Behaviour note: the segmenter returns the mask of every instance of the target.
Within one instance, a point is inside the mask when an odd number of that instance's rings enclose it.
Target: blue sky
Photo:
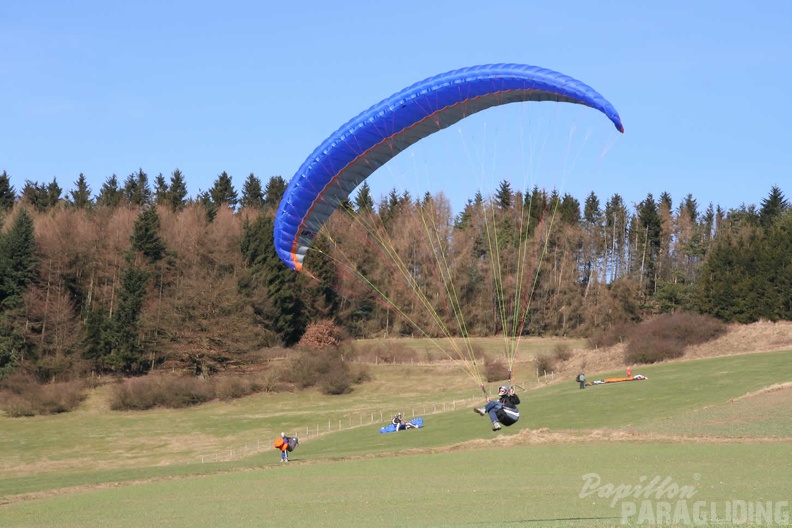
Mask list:
[[[48,183],[54,177],[67,192],[82,171],[95,193],[113,172],[122,180],[140,167],[151,177],[179,168],[185,175],[191,195],[209,188],[222,170],[231,174],[238,191],[251,171],[264,181],[274,174],[289,179],[313,149],[348,119],[409,84],[435,74],[470,65],[501,62],[533,64],[563,72],[594,87],[618,108],[627,130],[622,137],[602,115],[591,127],[602,129],[607,156],[569,177],[569,192],[582,201],[593,190],[603,202],[616,191],[631,203],[668,191],[677,203],[690,192],[704,208],[709,201],[726,209],[761,201],[776,184],[792,199],[790,143],[792,64],[792,2],[711,0],[650,2],[603,0],[554,3],[523,0],[492,2],[454,1],[346,2],[176,1],[33,1],[0,3],[0,170],[7,170],[18,192],[27,180]],[[459,176],[431,168],[434,183],[451,195],[454,206],[471,192],[455,197]],[[385,183],[394,170],[390,168],[374,190],[402,185]],[[436,152],[420,153],[442,161],[448,154],[439,146]]]

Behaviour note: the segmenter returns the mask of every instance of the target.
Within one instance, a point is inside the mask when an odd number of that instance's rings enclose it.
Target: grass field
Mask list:
[[[792,350],[669,363],[633,370],[649,377],[646,381],[591,387],[581,391],[574,382],[556,383],[522,392],[521,419],[515,426],[493,434],[486,419],[472,413],[474,391],[458,368],[388,365],[374,368],[375,380],[342,397],[322,397],[315,393],[264,395],[183,410],[122,413],[108,411],[100,390],[78,411],[60,416],[0,420],[0,527],[43,526],[82,527],[115,526],[230,527],[299,525],[314,526],[518,526],[724,525],[726,521],[789,525],[792,499]],[[380,435],[380,413],[398,410],[420,413],[428,408],[423,429]],[[302,439],[289,464],[279,464],[277,451],[268,447],[281,430],[298,433]],[[205,455],[237,449],[236,456],[216,462]],[[460,402],[455,408],[449,405],[434,412],[439,402]],[[590,380],[619,373],[589,373]],[[315,423],[331,429],[313,435]],[[359,426],[359,416],[375,420]]]

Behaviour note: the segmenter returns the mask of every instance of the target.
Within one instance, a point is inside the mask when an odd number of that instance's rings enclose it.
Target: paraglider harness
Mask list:
[[[517,422],[520,416],[519,408],[508,406],[513,404],[509,401],[508,404],[506,399],[510,397],[508,395],[500,400],[503,406],[495,412],[496,415],[500,423],[505,426],[510,426]]]
[[[501,407],[494,412],[499,422],[504,426],[511,426],[519,420],[520,413],[518,408],[516,407],[520,402],[519,398],[516,394],[512,395],[509,394],[509,389],[513,387],[510,382],[509,386],[502,386],[498,389],[504,389],[507,391],[501,396],[499,393],[499,402],[501,403]],[[482,383],[481,388],[483,390],[486,396],[486,391]],[[509,373],[509,378],[511,381],[511,370]]]

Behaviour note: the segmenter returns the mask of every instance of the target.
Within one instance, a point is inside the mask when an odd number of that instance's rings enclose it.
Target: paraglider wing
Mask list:
[[[280,258],[292,269],[301,270],[305,255],[313,239],[332,213],[362,181],[397,154],[429,135],[454,124],[468,116],[491,107],[510,103],[532,101],[554,101],[585,105],[604,113],[622,133],[623,127],[618,113],[612,105],[591,87],[566,75],[539,67],[517,64],[496,64],[466,68],[435,76],[410,86],[375,105],[348,122],[323,142],[305,161],[291,180],[280,203],[274,226],[275,249]]]

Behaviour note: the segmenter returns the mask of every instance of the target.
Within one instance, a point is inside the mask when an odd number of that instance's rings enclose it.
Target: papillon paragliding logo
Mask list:
[[[391,282],[401,280],[405,290],[417,296],[413,303],[425,307],[429,315],[424,320],[436,326],[436,331],[428,332],[416,318],[410,319],[384,287],[376,283],[354,259],[331,254],[327,247],[337,247],[334,240],[324,246],[316,242],[337,209],[351,215],[356,214],[349,202],[349,195],[373,173],[411,145],[472,115],[494,107],[515,103],[548,101],[588,106],[604,114],[621,133],[624,129],[619,114],[610,102],[588,85],[563,74],[539,67],[520,64],[490,64],[455,70],[420,81],[388,97],[349,121],[332,134],[309,155],[290,181],[278,209],[274,225],[274,245],[279,258],[293,270],[302,271],[308,251],[333,259],[336,266],[358,276],[384,305],[403,316],[407,322],[425,336],[461,337],[464,343],[468,333],[462,312],[463,302],[452,280],[454,274],[448,258],[448,237],[429,219],[424,225],[432,246],[425,254],[436,260],[434,265],[419,267],[399,256],[380,228],[366,224],[367,217],[358,214],[355,221],[366,227],[379,247],[375,252],[391,262],[393,272],[387,276]],[[492,280],[497,305],[493,312],[504,311],[505,288],[518,285],[510,297],[510,315],[500,313],[504,336],[516,342],[522,334],[538,269],[521,263],[509,268],[517,273],[505,280],[500,261],[506,255],[525,260],[529,254],[541,254],[542,244],[534,242],[535,252],[523,248],[501,253],[497,240],[484,252],[494,259]],[[470,344],[453,345],[460,359],[467,359],[469,373],[480,383],[481,378],[475,366],[476,359]],[[506,356],[511,374],[517,342],[507,346]],[[436,291],[428,291],[429,268],[435,268]],[[438,296],[443,298],[442,307],[438,309]],[[527,237],[519,240],[528,248]],[[506,319],[514,322],[508,329]]]

